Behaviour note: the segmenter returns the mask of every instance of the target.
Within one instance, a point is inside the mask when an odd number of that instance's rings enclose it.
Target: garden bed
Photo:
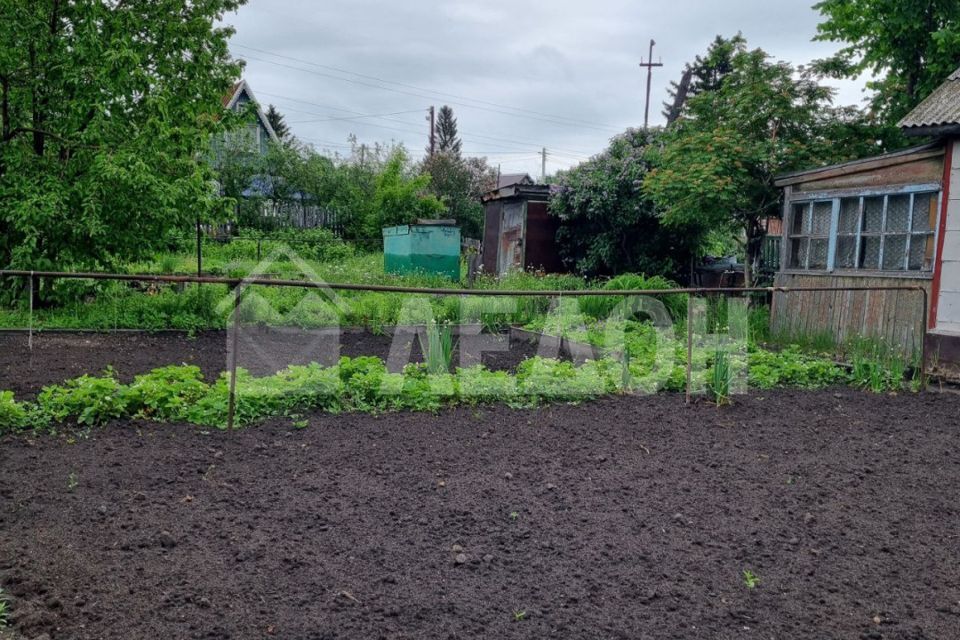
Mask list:
[[[187,364],[199,366],[206,379],[214,381],[227,367],[228,334],[224,331],[199,332],[194,338],[179,332],[147,333],[143,332],[90,333],[62,332],[34,333],[34,350],[28,349],[28,335],[23,332],[0,332],[0,390],[13,391],[19,398],[30,398],[46,385],[57,384],[84,374],[97,375],[112,366],[122,382],[130,382],[134,376],[171,364]],[[404,354],[408,344],[410,356],[397,366],[388,358],[395,336],[374,334],[360,330],[336,330],[287,328],[269,329],[246,327],[240,332],[238,364],[257,376],[271,375],[290,365],[316,363],[328,366],[336,363],[340,356],[374,356],[382,358],[396,372],[407,362],[421,362],[423,358],[419,341],[412,332],[403,333],[396,345]],[[480,362],[493,371],[514,371],[519,363],[537,354],[537,344],[503,335],[498,345],[503,351],[479,351],[467,341],[456,341],[453,363],[468,365]],[[458,347],[462,344],[465,350],[462,358]]]
[[[955,430],[960,398],[950,395],[875,395],[840,388],[832,391],[752,393],[721,409],[703,402],[687,408],[677,395],[609,398],[588,404],[518,411],[503,407],[455,409],[434,414],[314,414],[307,429],[291,429],[286,419],[231,434],[141,421],[114,423],[85,435],[7,436],[0,441],[0,467],[11,482],[0,483],[0,585],[12,598],[13,622],[26,638],[74,639],[233,638],[859,638],[908,640],[954,638],[960,616],[960,568],[954,560],[960,523],[960,449]],[[760,579],[753,589],[745,585],[744,570]]]

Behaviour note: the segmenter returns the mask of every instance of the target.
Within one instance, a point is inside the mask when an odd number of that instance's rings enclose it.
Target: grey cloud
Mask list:
[[[351,132],[367,142],[394,140],[405,144],[417,156],[426,144],[427,126],[423,117],[428,106],[450,103],[456,112],[467,152],[486,152],[493,164],[502,163],[503,170],[539,173],[538,151],[547,146],[551,171],[575,164],[579,158],[601,151],[617,131],[642,124],[646,76],[638,66],[652,36],[666,67],[656,70],[651,110],[656,125],[669,82],[678,77],[684,63],[703,51],[715,35],[743,32],[752,46],[760,46],[777,58],[799,64],[834,53],[836,44],[812,42],[819,16],[810,6],[813,0],[742,0],[736,3],[699,0],[643,1],[500,0],[447,2],[363,0],[250,0],[249,4],[224,20],[238,29],[233,43],[436,91],[444,96],[392,85],[393,92],[359,84],[376,82],[233,46],[234,54],[248,61],[246,75],[262,103],[275,103],[293,124],[293,132],[306,141],[330,141],[342,146]],[[860,102],[862,83],[838,83],[840,103]],[[297,122],[362,114],[383,114],[416,110],[384,119]],[[559,120],[449,97],[453,95],[558,116]]]

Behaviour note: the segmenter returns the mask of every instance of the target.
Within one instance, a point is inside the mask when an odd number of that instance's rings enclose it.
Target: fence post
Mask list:
[[[235,296],[233,312],[232,316],[233,320],[233,325],[231,335],[231,345],[229,357],[229,367],[230,371],[228,408],[227,427],[229,431],[234,431],[234,426],[236,403],[236,393],[238,334],[240,325],[239,315],[243,289],[243,283],[238,283],[235,292]]]
[[[34,314],[34,293],[35,279],[34,272],[31,271],[28,285],[29,289],[29,317],[28,340],[28,349],[32,351],[33,347],[33,336]]]
[[[196,231],[197,253],[197,276],[202,277],[202,242],[201,225],[199,215],[196,220]]]
[[[686,404],[689,405],[692,400],[692,362],[693,340],[693,295],[688,293],[687,314],[687,347],[686,370]]]

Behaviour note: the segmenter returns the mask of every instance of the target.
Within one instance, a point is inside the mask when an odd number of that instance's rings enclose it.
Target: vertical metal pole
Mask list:
[[[197,253],[197,276],[202,277],[202,236],[199,215],[196,220],[196,231]]]
[[[230,374],[227,427],[229,431],[234,431],[234,424],[236,405],[237,358],[238,340],[238,333],[240,329],[240,320],[239,315],[243,289],[242,282],[235,288],[235,296],[233,312],[233,325],[230,338],[231,344],[229,362]]]
[[[690,404],[692,400],[692,362],[693,340],[693,298],[692,294],[688,294],[687,315],[687,347],[686,370],[686,404]]]
[[[29,318],[28,341],[28,347],[32,352],[33,346],[33,336],[34,314],[34,293],[35,279],[34,272],[31,271],[29,282]]]

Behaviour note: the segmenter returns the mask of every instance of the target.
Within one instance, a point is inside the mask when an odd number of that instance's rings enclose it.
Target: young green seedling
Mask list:
[[[759,577],[750,570],[743,570],[743,576],[744,582],[748,589],[755,589],[761,582]]]

